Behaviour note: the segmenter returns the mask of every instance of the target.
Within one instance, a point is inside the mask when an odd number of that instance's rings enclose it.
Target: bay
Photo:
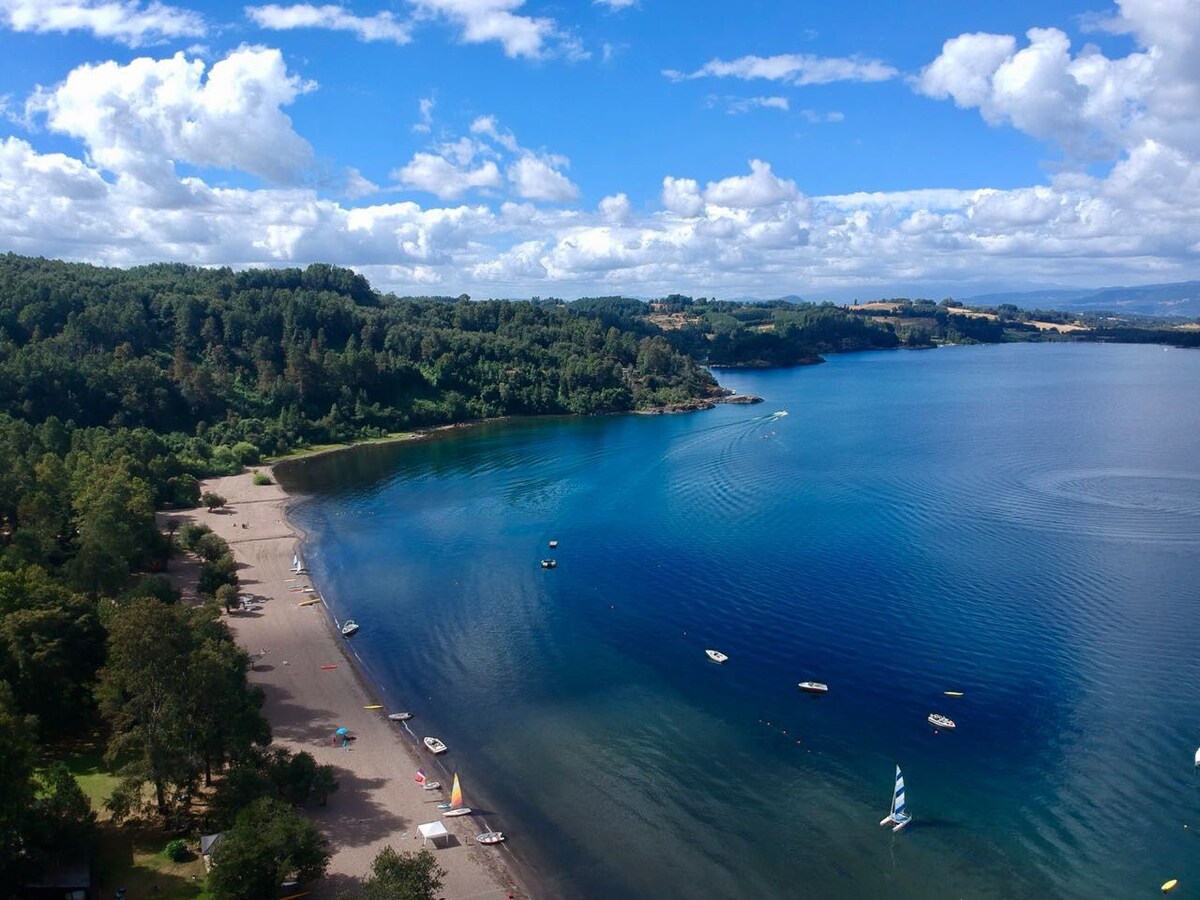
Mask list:
[[[718,372],[722,383],[766,401],[690,415],[508,421],[310,459],[279,472],[285,487],[302,496],[291,516],[306,531],[305,559],[335,613],[363,625],[352,644],[393,707],[413,709],[416,734],[438,734],[452,749],[440,762],[460,774],[469,803],[510,836],[507,846],[555,897],[1097,897],[1152,892],[1167,878],[1200,885],[1200,777],[1191,763],[1200,739],[1200,405],[1200,354],[1152,346],[1008,345],[836,356],[816,368]],[[877,823],[888,812],[895,764],[905,771],[913,823],[897,836]],[[938,733],[925,720],[931,711],[950,715],[958,729]],[[803,695],[797,681],[828,682],[828,695]],[[705,658],[710,646],[730,655],[724,666]]]

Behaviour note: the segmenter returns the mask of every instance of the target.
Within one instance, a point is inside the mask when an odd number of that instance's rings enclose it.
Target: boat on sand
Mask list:
[[[440,739],[430,736],[423,737],[423,742],[428,749],[435,754],[445,753],[448,748]]]

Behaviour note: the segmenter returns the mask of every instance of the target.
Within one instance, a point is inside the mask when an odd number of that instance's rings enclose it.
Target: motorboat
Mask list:
[[[956,728],[956,723],[946,716],[932,712],[927,718],[928,722],[936,728],[946,729],[948,730]]]
[[[405,721],[410,720],[413,716],[412,712],[396,712],[388,715],[388,718],[393,721]]]
[[[725,663],[729,658],[726,654],[714,649],[706,649],[705,652],[708,657],[713,661],[719,663]]]
[[[549,548],[554,549],[558,547],[558,540],[550,540],[548,543]],[[499,832],[494,832],[495,834],[499,834]]]
[[[812,693],[824,693],[829,691],[828,685],[819,682],[811,681],[802,682],[797,685],[800,690]]]
[[[542,559],[540,564],[542,568],[547,569],[551,569],[556,568],[557,564],[556,560],[552,558],[548,558],[546,559]]]
[[[506,838],[502,831],[487,831],[476,836],[477,842],[487,845],[502,843]]]
[[[435,737],[427,736],[423,738],[423,742],[430,751],[435,754],[445,753],[448,748],[441,740]]]
[[[345,636],[349,636],[357,632],[360,626],[352,619],[348,619],[341,627],[341,633]]]

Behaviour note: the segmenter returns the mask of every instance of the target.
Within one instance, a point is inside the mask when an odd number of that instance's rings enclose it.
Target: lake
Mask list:
[[[684,415],[514,420],[310,459],[280,473],[285,488],[304,495],[291,517],[307,534],[305,558],[334,613],[363,625],[352,644],[393,707],[412,709],[416,734],[438,734],[452,749],[437,761],[460,775],[467,802],[509,835],[508,848],[558,897],[735,898],[806,896],[821,898],[1084,897],[1151,896],[1168,877],[1200,890],[1200,772],[1193,768],[1200,727],[1200,352],[1153,347],[1058,344],[989,346],[835,356],[819,367],[716,373],[723,384],[766,401]],[[905,771],[912,824],[898,835],[878,825],[890,803],[896,764]],[[959,727],[937,732],[925,719],[932,711],[951,716]],[[828,695],[805,695],[795,686],[806,679],[828,683]],[[730,655],[724,666],[709,661],[706,647]]]

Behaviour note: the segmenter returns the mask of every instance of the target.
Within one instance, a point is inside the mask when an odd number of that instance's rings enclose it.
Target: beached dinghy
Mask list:
[[[423,737],[423,742],[428,749],[435,754],[440,754],[447,751],[447,746],[438,738],[430,736]]]
[[[410,720],[413,716],[412,712],[396,712],[388,715],[388,718],[393,721],[405,721]]]
[[[489,831],[477,835],[476,840],[481,844],[489,845],[501,843],[506,839],[504,833],[499,831]]]
[[[438,808],[444,810],[443,817],[452,817],[472,814],[472,810],[464,805],[461,787],[457,773],[455,773],[453,782],[450,802],[439,804]]]

